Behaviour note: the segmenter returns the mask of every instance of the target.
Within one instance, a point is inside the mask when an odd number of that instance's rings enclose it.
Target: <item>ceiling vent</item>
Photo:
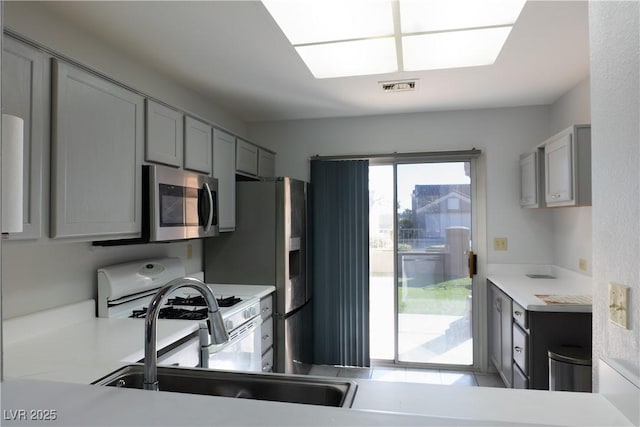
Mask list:
[[[395,92],[399,92],[416,91],[418,84],[418,80],[402,80],[400,81],[390,81],[378,82],[381,91],[387,93]]]

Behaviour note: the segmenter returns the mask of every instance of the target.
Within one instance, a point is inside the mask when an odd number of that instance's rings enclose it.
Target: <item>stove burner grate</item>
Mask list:
[[[160,319],[171,319],[194,320],[199,320],[206,319],[208,315],[206,308],[193,310],[171,307],[164,307],[160,309],[159,316]],[[131,318],[145,318],[147,310],[147,308],[141,308],[143,309],[133,310]]]
[[[195,296],[177,297],[168,299],[167,304],[173,306],[206,306],[205,298],[200,295]],[[242,301],[240,298],[233,296],[223,298],[217,298],[217,302],[219,307],[230,307]]]

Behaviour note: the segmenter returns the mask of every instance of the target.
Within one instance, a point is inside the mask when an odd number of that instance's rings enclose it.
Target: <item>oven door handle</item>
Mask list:
[[[206,182],[205,181],[204,186],[205,192],[207,196],[208,200],[208,205],[209,209],[208,213],[208,217],[205,228],[204,227],[205,234],[209,232],[212,226],[214,210],[215,210],[213,198],[211,189],[208,183]]]

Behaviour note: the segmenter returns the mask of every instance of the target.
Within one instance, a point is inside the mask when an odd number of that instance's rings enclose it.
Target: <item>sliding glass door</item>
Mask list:
[[[370,263],[371,267],[370,292],[371,358],[409,364],[438,364],[468,366],[473,365],[472,300],[473,282],[469,274],[468,260],[472,249],[472,209],[473,205],[472,164],[471,160],[405,163],[370,166]]]

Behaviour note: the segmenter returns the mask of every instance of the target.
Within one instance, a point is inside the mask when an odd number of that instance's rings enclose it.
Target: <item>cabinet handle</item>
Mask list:
[[[271,369],[271,364],[269,363],[265,363],[267,364],[263,365],[262,369],[263,373],[265,371],[269,371],[267,370]]]
[[[270,310],[269,307],[265,307],[262,309],[262,313],[265,313],[269,311]]]
[[[520,311],[515,311],[514,314],[516,316],[522,316],[522,312]]]
[[[520,353],[522,352],[522,348],[518,346],[514,347],[514,349],[516,353]]]
[[[560,194],[553,194],[550,196],[554,199],[560,198]]]
[[[269,336],[271,335],[267,334],[263,336],[262,339],[263,340],[267,340],[271,337]]]

